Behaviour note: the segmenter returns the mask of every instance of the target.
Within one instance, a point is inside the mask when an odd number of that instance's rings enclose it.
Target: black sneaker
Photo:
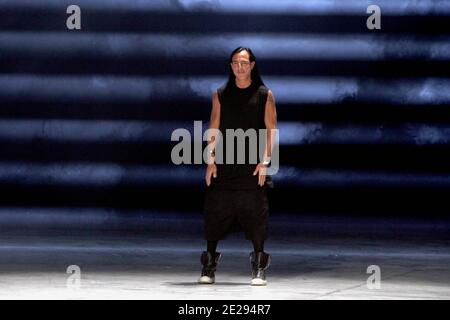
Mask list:
[[[213,284],[215,281],[215,273],[217,265],[221,257],[221,253],[217,252],[215,253],[213,258],[211,253],[204,251],[201,256],[201,262],[203,266],[202,272],[200,277],[198,281],[198,283],[203,284]]]
[[[265,270],[269,267],[270,263],[270,255],[266,253],[262,252],[253,252],[251,253],[250,254],[250,258],[252,269],[252,276],[251,285],[254,286],[263,286],[267,285],[267,283],[265,275]]]

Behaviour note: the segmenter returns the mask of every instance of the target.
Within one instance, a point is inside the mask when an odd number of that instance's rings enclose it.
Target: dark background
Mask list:
[[[208,124],[212,92],[226,80],[228,54],[238,46],[250,46],[255,53],[264,80],[276,97],[280,135],[280,172],[274,177],[275,187],[271,192],[272,214],[440,218],[449,218],[450,164],[450,10],[447,2],[380,1],[382,30],[369,30],[366,26],[368,1],[334,2],[325,7],[317,2],[239,1],[44,1],[0,1],[0,226],[40,224],[65,228],[72,223],[85,227],[106,225],[111,218],[124,227],[128,218],[144,219],[174,213],[179,217],[202,213],[205,165],[174,165],[171,161],[171,132],[178,127],[193,130],[195,120]],[[67,8],[71,3],[81,6],[81,30],[66,30]],[[90,209],[95,210],[95,218],[89,217]]]

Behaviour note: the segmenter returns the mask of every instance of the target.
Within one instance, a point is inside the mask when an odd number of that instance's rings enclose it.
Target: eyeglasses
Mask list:
[[[233,66],[237,66],[241,65],[243,67],[249,67],[251,63],[250,61],[233,61],[231,62]]]

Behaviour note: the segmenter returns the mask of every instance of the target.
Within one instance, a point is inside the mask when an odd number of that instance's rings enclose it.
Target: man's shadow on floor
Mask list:
[[[216,282],[213,284],[199,284],[199,283],[195,281],[196,282],[166,282],[165,284],[172,286],[176,286],[193,287],[195,286],[209,288],[207,287],[224,286],[250,286],[250,283],[245,282]]]

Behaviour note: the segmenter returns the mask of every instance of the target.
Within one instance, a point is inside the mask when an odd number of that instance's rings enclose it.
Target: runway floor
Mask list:
[[[312,223],[306,224],[301,235],[273,235],[267,242],[265,251],[272,255],[272,263],[267,272],[268,283],[266,287],[250,287],[250,265],[248,257],[251,247],[241,234],[236,234],[219,244],[218,250],[224,254],[218,268],[215,285],[200,285],[196,282],[201,270],[199,257],[205,243],[199,235],[169,232],[164,234],[94,231],[47,232],[41,231],[1,231],[0,236],[0,299],[168,299],[173,300],[194,299],[259,299],[269,300],[290,299],[450,299],[450,241],[446,233],[448,225],[440,225],[427,231],[418,225],[418,229],[404,228],[383,232],[381,224],[370,232],[363,232],[355,225],[355,232],[323,232],[323,230],[336,230],[340,225],[318,219]],[[368,268],[374,265],[380,268],[380,288],[374,287]],[[81,274],[79,284],[67,270],[70,265],[79,266]]]

